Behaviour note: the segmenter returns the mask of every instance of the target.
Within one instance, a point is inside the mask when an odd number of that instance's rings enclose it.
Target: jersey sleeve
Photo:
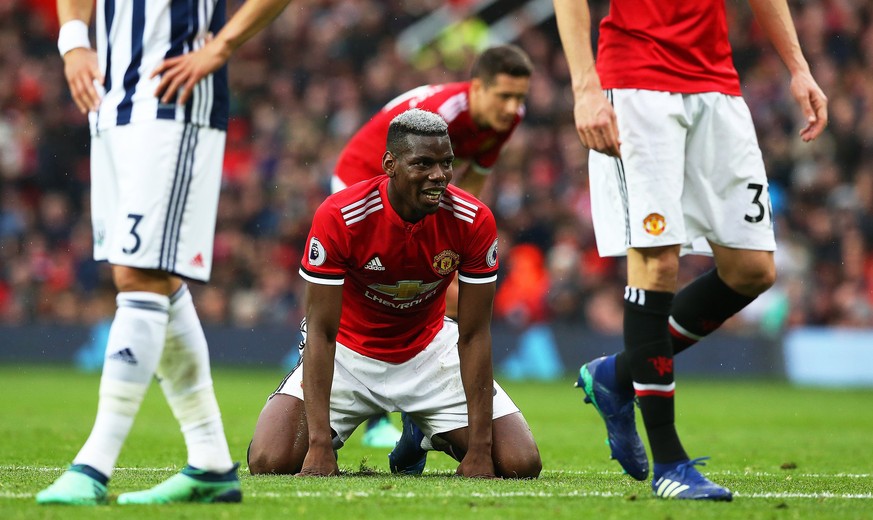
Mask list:
[[[339,211],[329,199],[320,205],[315,213],[299,271],[300,275],[306,280],[312,283],[327,285],[342,285],[345,277],[349,249],[348,245],[347,228],[342,219]]]
[[[466,241],[467,247],[462,257],[458,272],[458,278],[460,282],[476,284],[482,284],[494,282],[497,278],[498,262],[498,242],[496,222],[490,209],[483,205],[479,211],[480,215],[474,222],[471,232]]]

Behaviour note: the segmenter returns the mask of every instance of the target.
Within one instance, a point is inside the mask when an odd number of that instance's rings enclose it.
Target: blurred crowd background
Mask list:
[[[621,333],[624,260],[598,258],[592,232],[587,175],[587,154],[574,131],[567,69],[552,16],[542,16],[543,2],[491,2],[488,10],[478,1],[295,0],[271,26],[238,50],[230,62],[232,101],[211,284],[192,287],[203,322],[251,327],[261,324],[297,324],[301,314],[302,281],[296,273],[312,214],[327,194],[335,159],[348,137],[389,99],[418,85],[466,79],[472,58],[480,50],[508,35],[530,54],[536,66],[525,120],[503,151],[482,198],[495,212],[501,236],[501,272],[495,309],[497,317],[521,328],[535,323],[561,321],[581,323],[600,333]],[[798,325],[873,327],[873,3],[868,0],[791,0],[791,6],[805,53],[830,103],[830,124],[824,136],[808,145],[797,138],[802,118],[789,95],[787,71],[755,23],[746,2],[728,2],[734,58],[768,169],[778,244],[779,282],[729,326],[774,335]],[[115,302],[108,269],[91,260],[88,123],[70,99],[56,47],[57,24],[53,0],[1,0],[0,5],[0,323],[94,323],[112,314]],[[683,257],[683,284],[713,266],[709,257]],[[435,20],[441,24],[431,39],[410,43],[408,27]],[[592,1],[593,17],[605,15],[607,1]],[[530,8],[500,20],[500,15],[519,6]],[[229,15],[242,2],[229,0]]]

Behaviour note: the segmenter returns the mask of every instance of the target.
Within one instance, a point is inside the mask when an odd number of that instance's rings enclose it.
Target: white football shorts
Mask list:
[[[110,264],[163,271],[197,281],[208,281],[211,271],[216,215],[220,189],[225,141],[225,131],[169,120],[153,120],[110,128],[92,136],[91,165],[91,204],[95,260],[106,261]]]
[[[332,174],[330,186],[331,188],[331,194],[334,194],[348,187],[346,185],[336,174]]]
[[[708,241],[730,248],[771,251],[776,249],[767,179],[750,112],[742,97],[716,93],[684,94],[632,89],[613,89],[605,92],[617,113],[622,159],[595,152],[590,153],[589,170],[593,218],[598,249],[601,256],[623,256],[628,248],[642,248],[681,244],[683,253],[712,254]]]
[[[429,439],[436,434],[468,426],[466,397],[461,379],[459,358],[457,349],[458,333],[457,323],[445,317],[443,327],[426,349],[407,362],[395,364],[369,358],[337,343],[331,397],[330,425],[337,434],[333,448],[341,447],[356,427],[376,413],[406,411]],[[294,396],[303,400],[302,380],[304,363],[300,362],[286,377],[274,393]],[[495,380],[493,403],[493,420],[520,411]]]

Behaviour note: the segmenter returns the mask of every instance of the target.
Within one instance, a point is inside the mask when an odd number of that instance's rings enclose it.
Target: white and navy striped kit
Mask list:
[[[92,130],[101,130],[134,122],[157,119],[169,119],[224,130],[227,126],[229,94],[226,65],[197,84],[189,101],[185,106],[161,103],[153,94],[161,78],[150,78],[152,72],[164,59],[178,56],[202,47],[208,33],[216,34],[225,24],[225,0],[98,0],[96,15],[96,34],[99,65],[105,76],[105,94],[96,118],[92,118]]]
[[[97,47],[100,66],[105,76],[105,92],[98,111],[91,114],[92,136],[92,216],[94,236],[94,258],[116,265],[159,270],[199,281],[208,281],[211,271],[214,231],[221,180],[229,97],[226,66],[202,79],[194,88],[192,97],[185,105],[163,104],[153,95],[161,79],[150,75],[165,59],[195,51],[203,46],[208,33],[217,33],[225,23],[225,0],[97,0]]]

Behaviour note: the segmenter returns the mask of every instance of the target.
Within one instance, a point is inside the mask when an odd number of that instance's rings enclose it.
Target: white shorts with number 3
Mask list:
[[[589,168],[593,219],[600,256],[622,256],[629,249],[681,244],[683,253],[712,254],[707,241],[731,248],[772,251],[776,248],[766,174],[750,113],[742,98],[718,93],[685,94],[631,89],[614,89],[605,92],[616,110],[623,158],[618,159],[595,152],[590,153]]]
[[[220,188],[225,139],[225,131],[167,120],[153,120],[110,128],[92,137],[91,164],[91,204],[95,260],[105,260],[114,265],[160,270],[198,281],[208,281],[211,272],[215,223]]]

